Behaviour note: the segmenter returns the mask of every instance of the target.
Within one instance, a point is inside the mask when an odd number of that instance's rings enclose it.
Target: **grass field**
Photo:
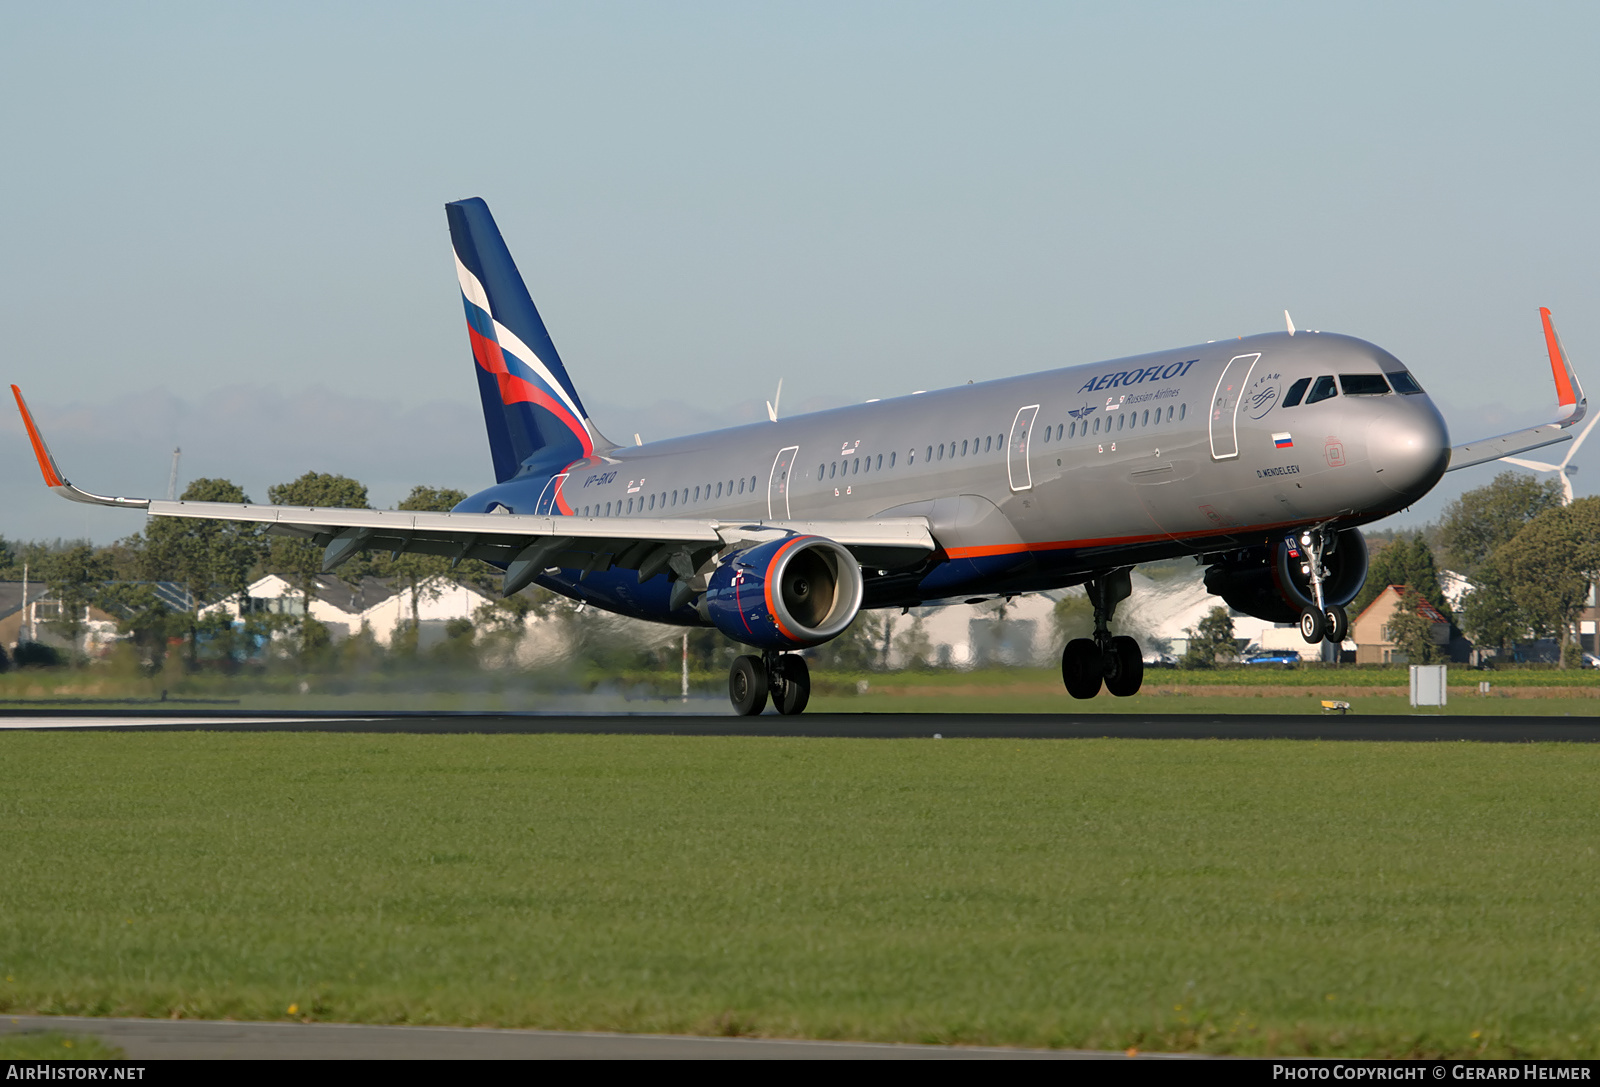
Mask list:
[[[1274,742],[781,740],[654,737],[12,733],[0,736],[0,1011],[466,1024],[1253,1053],[1600,1056],[1600,864],[1599,749],[1590,745],[1328,744]]]

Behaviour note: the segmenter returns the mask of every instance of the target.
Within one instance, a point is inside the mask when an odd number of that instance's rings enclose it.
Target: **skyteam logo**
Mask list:
[[[1261,420],[1278,402],[1282,374],[1275,372],[1263,375],[1255,380],[1245,394],[1243,408],[1252,420]]]

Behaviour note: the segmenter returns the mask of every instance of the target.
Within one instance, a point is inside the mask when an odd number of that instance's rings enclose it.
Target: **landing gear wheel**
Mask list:
[[[1300,632],[1305,642],[1312,644],[1317,644],[1324,640],[1327,630],[1327,619],[1321,612],[1313,608],[1305,608],[1300,616],[1299,625]]]
[[[805,660],[798,656],[785,654],[777,659],[775,667],[777,682],[772,691],[773,704],[781,715],[796,715],[802,713],[808,704],[810,689],[809,670]]]
[[[1062,659],[1062,676],[1067,691],[1073,698],[1086,699],[1095,697],[1101,688],[1104,669],[1100,650],[1092,640],[1079,638],[1069,641],[1064,649]]]
[[[1325,610],[1326,626],[1325,637],[1328,642],[1337,644],[1344,642],[1349,630],[1349,623],[1348,614],[1345,608],[1339,605],[1331,605]]]
[[[1142,651],[1136,639],[1128,636],[1118,636],[1111,639],[1104,656],[1105,682],[1106,689],[1114,696],[1126,697],[1137,693],[1142,684],[1143,668]]]
[[[768,685],[765,666],[761,658],[750,655],[736,657],[732,665],[729,676],[729,695],[736,713],[743,716],[758,715],[764,710],[768,697]]]

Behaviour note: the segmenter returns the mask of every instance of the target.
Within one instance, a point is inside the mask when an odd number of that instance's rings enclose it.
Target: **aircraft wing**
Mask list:
[[[1585,417],[1587,404],[1581,385],[1568,359],[1552,321],[1550,309],[1541,307],[1540,314],[1558,400],[1559,417],[1550,423],[1453,447],[1446,472],[1508,457],[1572,439],[1571,428]]]
[[[504,591],[509,596],[549,568],[581,569],[592,572],[617,567],[637,570],[641,582],[669,569],[686,577],[724,547],[754,544],[792,534],[821,535],[848,548],[862,565],[894,568],[913,564],[936,548],[925,517],[837,521],[728,521],[699,518],[607,518],[324,508],[184,501],[98,495],[73,485],[63,476],[43,440],[17,386],[11,386],[47,486],[66,499],[89,504],[146,510],[149,515],[261,523],[269,534],[301,538],[324,547],[324,570],[331,570],[361,550],[406,552],[485,560],[506,567]]]

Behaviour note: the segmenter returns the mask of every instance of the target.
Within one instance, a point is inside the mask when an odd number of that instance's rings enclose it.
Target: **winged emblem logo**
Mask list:
[[[1069,410],[1068,414],[1075,420],[1082,420],[1098,409],[1098,405],[1086,405],[1081,408]]]

